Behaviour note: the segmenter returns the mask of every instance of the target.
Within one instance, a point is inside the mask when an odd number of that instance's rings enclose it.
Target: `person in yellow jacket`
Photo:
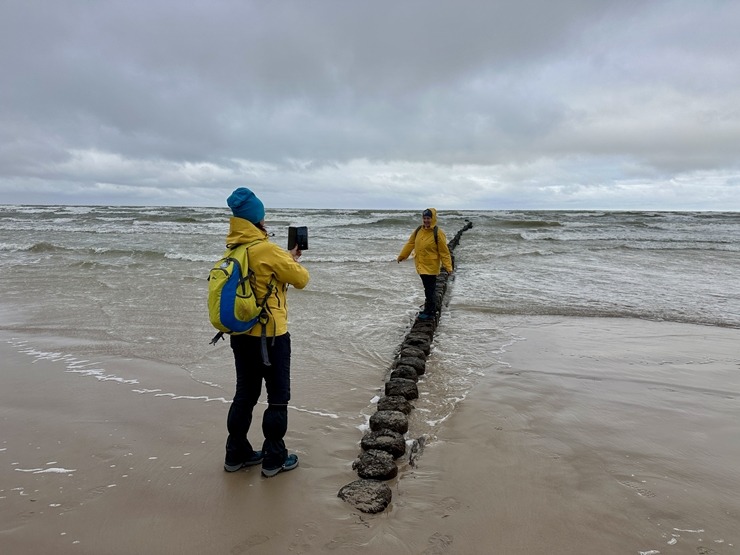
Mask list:
[[[415,266],[424,286],[425,296],[425,308],[419,315],[420,320],[434,318],[436,313],[436,305],[435,296],[436,280],[442,266],[450,275],[453,271],[452,259],[444,232],[437,225],[437,212],[435,208],[426,208],[422,214],[422,225],[412,232],[407,243],[403,247],[397,259],[398,263],[408,258],[415,251]]]
[[[228,434],[224,470],[234,472],[246,466],[262,464],[262,475],[269,477],[298,467],[298,457],[294,454],[288,454],[284,441],[288,417],[287,408],[290,397],[290,369],[291,347],[287,324],[288,315],[287,291],[289,284],[301,290],[309,282],[309,273],[298,261],[302,253],[296,248],[287,251],[269,241],[264,219],[265,213],[263,204],[251,190],[242,187],[235,190],[226,201],[233,213],[226,241],[227,247],[243,243],[250,244],[248,252],[248,264],[253,276],[251,281],[253,292],[260,303],[267,296],[266,310],[268,315],[245,334],[231,335],[230,341],[236,368],[236,390],[227,418]],[[263,380],[267,393],[267,407],[263,415],[262,428],[264,439],[261,450],[254,450],[247,437],[252,421],[252,414],[261,394]]]

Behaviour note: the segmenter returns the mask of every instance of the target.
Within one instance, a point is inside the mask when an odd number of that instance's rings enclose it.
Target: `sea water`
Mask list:
[[[518,338],[515,325],[537,316],[634,318],[740,328],[740,213],[512,211],[441,211],[438,224],[450,240],[469,220],[474,226],[463,234],[455,253],[456,269],[449,290],[417,408],[415,433],[433,435],[437,425],[449,416],[482,374],[502,370],[497,356]],[[233,363],[227,342],[208,345],[215,331],[208,322],[206,303],[208,269],[223,252],[230,214],[227,208],[0,206],[0,330],[18,349],[65,358],[72,365],[102,357],[137,358],[176,365],[187,379],[194,379],[213,390],[213,397],[230,398],[233,393]],[[301,258],[312,277],[305,290],[289,290],[290,328],[293,344],[292,376],[294,409],[354,419],[380,394],[398,348],[423,301],[423,289],[411,259],[399,265],[395,258],[421,218],[415,211],[267,209],[266,220],[272,241],[285,246],[289,224],[309,227],[309,248]]]

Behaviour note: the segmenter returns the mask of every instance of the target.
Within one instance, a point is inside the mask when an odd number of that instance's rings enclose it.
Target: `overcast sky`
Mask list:
[[[433,205],[440,209],[567,209],[740,210],[740,0],[451,0],[447,1],[257,0],[0,0],[0,204],[112,204],[221,206],[234,187],[250,186],[270,207],[405,208]]]

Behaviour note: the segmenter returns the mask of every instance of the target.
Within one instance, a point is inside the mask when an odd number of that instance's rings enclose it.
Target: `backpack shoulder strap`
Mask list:
[[[254,245],[262,241],[263,240],[259,239],[248,243],[238,243],[228,244],[227,243],[226,248],[232,251],[237,249],[238,248],[246,245],[246,249],[248,249]]]
[[[230,255],[236,251],[239,247],[244,247],[244,261],[246,267],[242,269],[248,276],[251,274],[251,270],[249,267],[249,254],[248,252],[249,248],[258,243],[262,240],[256,240],[249,243],[244,243],[228,244],[227,247],[229,250],[228,254]]]

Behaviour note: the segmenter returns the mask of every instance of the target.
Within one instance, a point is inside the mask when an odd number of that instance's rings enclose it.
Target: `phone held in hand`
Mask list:
[[[299,227],[290,226],[288,229],[288,250],[292,250],[296,245],[300,251],[308,250],[308,231],[306,226],[297,226]]]

